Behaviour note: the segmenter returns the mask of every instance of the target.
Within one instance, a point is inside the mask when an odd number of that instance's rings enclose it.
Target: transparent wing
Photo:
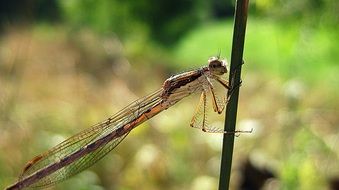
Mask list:
[[[127,133],[122,136],[115,139],[109,142],[103,146],[92,152],[86,155],[75,161],[71,164],[61,168],[55,172],[43,178],[32,185],[29,187],[39,188],[43,187],[47,187],[54,184],[69,178],[70,177],[74,175],[79,173],[94,164],[102,158],[119,144],[129,133],[128,131]]]
[[[36,157],[26,165],[23,172],[19,178],[21,180],[26,178],[54,163],[76,152],[82,148],[100,139],[122,127],[134,120],[141,114],[145,112],[161,102],[161,97],[162,89],[161,89],[132,103],[116,114],[105,120],[75,135],[56,146],[50,150]],[[45,187],[65,179],[82,171],[95,163],[113,149],[128,135],[129,131],[124,134],[114,139],[95,150],[76,160],[70,164],[41,179],[32,185],[30,187]]]
[[[207,115],[206,110],[207,105],[206,92],[204,91],[202,91],[198,105],[194,114],[191,121],[190,126],[195,128],[202,129],[204,132],[207,125]]]
[[[224,109],[227,103],[226,94],[225,90],[221,91],[217,91],[216,89],[220,89],[218,85],[223,85],[218,81],[214,79],[210,78],[209,77],[209,82],[205,85],[204,90],[201,95],[199,103],[193,116],[190,125],[192,127],[200,129],[205,132],[214,133],[224,133],[223,129],[216,127],[210,125],[208,121],[208,116],[212,109],[211,108],[211,104],[213,107],[214,112],[216,112],[220,114]],[[221,95],[221,94],[225,94],[225,95]],[[226,88],[221,88],[224,89]]]

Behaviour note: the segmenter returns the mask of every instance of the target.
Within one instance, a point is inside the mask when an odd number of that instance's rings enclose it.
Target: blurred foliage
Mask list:
[[[337,13],[339,6],[338,1],[332,0],[300,0],[296,1],[292,0],[257,0],[251,2],[255,5],[251,11],[257,15],[266,16],[270,18],[274,18],[280,21],[301,21],[310,25],[317,25],[319,24],[333,27],[339,23],[339,17]]]
[[[22,1],[15,0],[2,2],[0,8],[0,16],[2,28],[13,22],[58,22],[65,23],[75,29],[85,27],[89,27],[102,34],[108,35],[117,34],[122,40],[140,35],[153,38],[152,40],[166,46],[175,44],[182,36],[200,23],[209,20],[218,19],[227,17],[231,18],[234,11],[234,2],[229,0],[215,0],[207,2],[203,0],[182,0],[166,1],[144,0],[137,1],[129,0],[123,1],[113,0],[78,0],[42,1],[44,0],[30,1],[26,0]],[[299,1],[289,0],[280,1],[274,0],[257,0],[251,2],[252,6],[251,10],[252,16],[265,16],[282,21],[300,21],[315,25],[320,24],[328,26],[337,26],[339,19],[337,12],[339,4],[336,0],[303,0]]]
[[[115,113],[132,101],[161,87],[162,82],[172,74],[205,65],[208,57],[221,52],[221,56],[229,58],[231,49],[233,2],[226,0],[202,1],[155,1],[61,0],[57,1],[15,1],[1,2],[0,11],[1,30],[0,43],[0,189],[15,181],[25,163],[36,155],[47,150],[64,139]],[[265,182],[263,189],[335,189],[339,176],[338,127],[339,121],[338,54],[338,2],[334,0],[285,1],[269,0],[257,0],[251,2],[246,39],[238,123],[238,129],[254,129],[253,134],[243,135],[236,139],[232,177],[232,189],[238,189],[244,181],[244,163],[249,162],[253,165],[270,171],[275,176]],[[215,189],[218,181],[221,145],[221,136],[217,134],[208,134],[187,127],[198,100],[198,96],[192,96],[135,129],[119,146],[96,165],[51,189]],[[223,119],[211,113],[208,118],[213,126],[222,126]]]
[[[0,29],[4,29],[11,26],[14,22],[15,23],[25,24],[33,22],[48,22],[52,23],[58,21],[60,18],[60,11],[57,0],[48,0],[50,1],[38,0],[33,1],[27,0],[14,0],[10,1],[0,1]]]
[[[161,1],[151,0],[134,1],[132,0],[122,1],[100,0],[71,0],[73,1],[63,0],[60,4],[64,14],[64,19],[73,26],[89,26],[102,33],[109,34],[113,31],[123,38],[127,38],[134,35],[140,35],[140,33],[146,33],[153,37],[155,41],[159,41],[166,44],[177,40],[186,31],[197,23],[198,17],[197,11],[199,2],[188,0]]]

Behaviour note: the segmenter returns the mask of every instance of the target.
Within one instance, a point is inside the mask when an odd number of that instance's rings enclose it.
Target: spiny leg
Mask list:
[[[191,124],[192,127],[200,128],[200,126],[195,126],[197,120],[197,116],[201,110],[201,106],[203,106],[203,115],[202,128],[201,126],[202,131],[210,133],[214,133],[231,134],[238,136],[242,133],[251,133],[254,129],[248,130],[224,131],[223,129],[206,125],[206,92],[204,91],[201,96],[201,97],[196,114],[193,118]],[[230,85],[228,81],[218,76],[212,77],[228,90],[229,90],[229,92],[226,100],[225,96],[223,104],[226,105],[229,101],[231,96],[236,88],[239,88],[241,85],[241,80],[239,84],[235,85],[233,84],[235,77],[235,73],[234,73],[231,80],[233,81],[231,85]],[[218,104],[215,92],[213,86],[211,82],[209,82],[209,89],[211,93],[212,97],[212,102],[214,111],[220,113],[223,111],[224,107],[223,105],[221,109]],[[238,72],[236,71],[240,68],[237,68],[235,72]]]
[[[223,133],[225,132],[221,129],[216,127],[212,127],[207,124],[206,114],[207,108],[207,103],[206,92],[204,89],[202,93],[201,92],[200,100],[194,115],[191,121],[191,127],[198,128],[202,130],[203,132],[212,133]],[[217,103],[214,94],[213,87],[212,85],[208,86],[210,87],[209,90],[211,90],[212,98],[212,102],[215,110],[216,109],[220,109],[217,107]]]
[[[216,97],[213,86],[211,85],[213,84],[209,84],[209,89],[211,93],[212,97],[211,95],[213,107],[214,111],[218,113],[219,114],[221,114],[225,106],[223,105],[220,106],[222,107],[219,107]]]
[[[215,78],[214,78],[217,82],[223,86],[228,90],[229,90],[230,92],[231,88],[229,84],[228,80],[226,80],[222,78],[219,76],[215,76]],[[222,103],[221,101],[222,107],[222,112],[224,108],[225,109],[226,106],[230,98],[229,99],[230,95],[226,96],[228,97],[224,96],[222,98]]]
[[[235,81],[235,76],[237,69],[234,74],[232,76],[232,84],[229,84],[229,81],[222,78],[218,76],[215,76],[215,80],[217,81],[223,86],[230,91],[229,92],[227,95],[227,97],[225,101],[225,104],[227,104],[229,100],[231,95],[232,95],[235,88],[239,88],[241,85],[242,81],[240,81],[240,83],[236,85],[233,84],[233,81]]]
[[[216,80],[227,89],[230,90],[232,90],[232,86],[233,86],[235,85],[230,85],[228,80],[226,80],[222,78],[219,76],[214,76],[215,81]],[[232,81],[234,81],[236,72],[240,70],[241,67],[244,63],[244,59],[241,64],[237,66],[234,73],[232,77]],[[236,86],[241,86],[239,85],[238,85]],[[240,83],[241,85],[241,82]]]
[[[206,104],[207,106],[206,99],[206,92],[204,91],[202,92],[203,96],[203,116],[202,127],[202,131],[206,131],[205,126],[206,128]]]
[[[240,70],[243,64],[244,64],[244,60],[242,60],[242,63],[237,66],[234,71],[232,78],[232,82],[231,86],[229,90],[231,90],[231,94],[232,92],[235,88],[239,88],[241,86],[242,82],[241,78],[239,84],[235,85],[234,86],[235,77],[237,72],[240,72]]]
[[[240,130],[230,131],[226,131],[222,128],[211,126],[206,125],[203,129],[202,127],[202,131],[207,133],[211,133],[228,134],[236,134],[234,135],[239,136],[241,132],[242,133],[252,133],[253,129],[249,130]]]
[[[232,88],[229,86],[229,82],[228,81],[224,79],[219,76],[215,76],[215,80],[216,80],[223,86],[227,89],[229,90]]]
[[[190,125],[192,127],[202,129],[203,131],[207,130],[205,129],[206,121],[206,93],[204,90],[201,94],[199,103],[196,109],[195,113],[192,118]],[[202,123],[200,126],[198,122],[200,115],[202,115]]]
[[[217,81],[224,86],[229,90],[227,94],[227,97],[225,103],[226,104],[228,103],[232,95],[235,90],[235,89],[240,88],[240,87],[242,83],[242,82],[241,78],[239,83],[235,85],[234,83],[237,71],[238,72],[240,72],[240,69],[242,65],[243,64],[244,64],[244,61],[242,61],[242,64],[239,65],[238,65],[234,71],[234,72],[231,77],[231,84],[229,84],[229,81],[227,81],[219,77],[220,78],[216,78]]]
[[[205,130],[202,131],[209,133],[214,133],[229,134],[231,135],[234,134],[237,136],[238,136],[242,133],[251,133],[253,132],[253,128],[250,130],[242,130],[228,131],[224,131],[223,129],[215,127],[206,127]]]
[[[210,126],[207,124],[206,115],[206,110],[207,104],[206,93],[204,90],[201,94],[199,103],[197,107],[194,115],[192,118],[190,125],[192,127],[200,129],[205,132],[210,133],[232,134],[245,133],[251,133],[252,131],[253,130],[247,131],[245,131],[239,130],[231,132],[225,131],[221,128],[214,127]]]
[[[238,71],[244,62],[243,60],[241,64],[236,68],[231,80],[232,80],[232,83],[230,86],[229,81],[228,81],[218,76],[214,78],[216,80],[227,89],[229,90],[229,92],[227,96],[227,100],[225,97],[225,105],[229,102],[230,98],[234,91],[234,89],[239,88],[241,85],[242,81],[240,79],[240,83],[236,85],[233,84],[233,83],[235,80],[235,76]],[[236,134],[236,136],[239,136],[241,132],[242,133],[252,133],[253,129],[249,130],[239,130],[228,132],[230,131],[225,131],[222,129],[214,127],[207,127],[205,132],[214,133],[232,134]],[[212,85],[210,85],[210,88],[212,96],[213,105],[217,105],[215,99],[216,99],[215,96]]]
[[[202,92],[199,100],[199,102],[196,108],[193,116],[190,123],[190,126],[196,128],[200,128],[195,125],[198,119],[198,117],[201,113],[201,108],[203,105],[203,94]]]

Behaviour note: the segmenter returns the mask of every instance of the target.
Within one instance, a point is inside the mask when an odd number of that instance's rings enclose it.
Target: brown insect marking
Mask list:
[[[33,165],[43,158],[43,156],[41,155],[39,155],[35,157],[26,164],[24,168],[23,172],[25,172]]]
[[[164,91],[162,95],[163,98],[167,98],[174,90],[186,85],[199,78],[203,74],[204,70],[204,68],[193,73],[186,74],[184,73],[181,75],[180,76],[168,79],[163,83],[163,87]]]

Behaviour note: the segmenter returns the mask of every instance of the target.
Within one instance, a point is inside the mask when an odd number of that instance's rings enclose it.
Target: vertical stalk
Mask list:
[[[234,87],[232,91],[232,95],[226,108],[225,126],[224,130],[230,132],[235,131],[236,120],[237,116],[237,111],[239,92],[239,87],[241,80],[241,67],[243,59],[243,55],[244,43],[246,27],[248,7],[249,0],[236,0],[236,6],[234,24],[234,28],[232,48],[231,59],[230,72],[229,79],[231,87]],[[219,190],[225,190],[229,189],[230,179],[231,174],[233,150],[234,146],[234,134],[224,134],[223,140],[223,144],[221,162],[221,167],[219,183]]]

